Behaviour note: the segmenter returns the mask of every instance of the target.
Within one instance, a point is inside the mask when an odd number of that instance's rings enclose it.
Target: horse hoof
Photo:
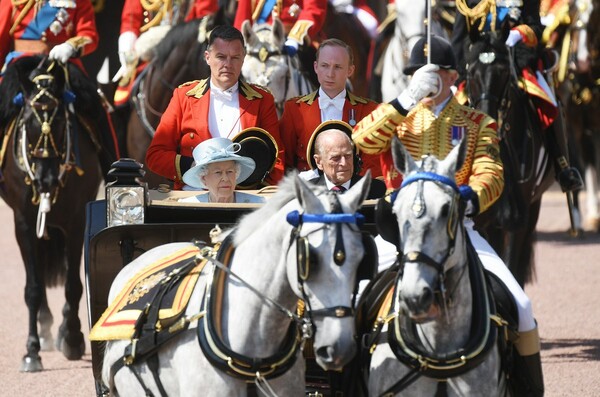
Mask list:
[[[23,360],[21,365],[20,372],[39,372],[43,370],[43,367],[41,361],[41,357],[35,357],[24,356]]]
[[[41,337],[39,338],[40,344],[40,351],[48,352],[49,351],[54,351],[55,347],[55,343],[54,338],[50,335],[46,337]]]
[[[64,338],[63,338],[59,344],[57,344],[58,349],[63,353],[63,356],[69,360],[77,360],[81,359],[85,352],[85,343],[82,339],[79,344],[75,346],[72,346],[67,343]]]

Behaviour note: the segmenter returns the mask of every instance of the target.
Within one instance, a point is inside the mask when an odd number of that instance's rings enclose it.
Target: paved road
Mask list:
[[[600,396],[600,311],[598,307],[600,284],[600,234],[589,233],[582,239],[574,240],[567,237],[568,217],[565,201],[558,191],[550,191],[544,198],[541,218],[538,225],[539,241],[536,247],[537,266],[537,281],[525,289],[533,300],[534,312],[539,322],[543,349],[542,356],[546,381],[547,396]],[[35,397],[56,396],[94,396],[94,391],[91,370],[90,354],[86,354],[81,361],[69,362],[56,352],[42,352],[44,372],[32,374],[20,374],[18,370],[21,358],[25,351],[26,329],[26,309],[23,301],[24,273],[13,231],[12,214],[4,203],[0,201],[0,229],[2,233],[0,248],[4,259],[0,269],[0,334],[2,338],[0,345],[0,374],[1,396]],[[63,299],[61,290],[55,289],[50,291],[50,304],[55,316],[54,333],[57,328]],[[87,336],[86,309],[82,304],[80,315]]]

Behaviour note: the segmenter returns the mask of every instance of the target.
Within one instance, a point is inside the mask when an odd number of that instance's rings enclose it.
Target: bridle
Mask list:
[[[31,186],[33,191],[32,204],[39,205],[36,229],[38,238],[42,237],[45,233],[45,218],[52,204],[56,202],[60,187],[64,187],[66,174],[72,169],[71,161],[73,146],[73,135],[71,129],[70,112],[74,113],[73,103],[76,98],[69,86],[69,75],[66,67],[62,66],[65,77],[65,88],[60,99],[52,89],[56,77],[49,73],[59,64],[51,62],[44,72],[33,77],[31,81],[36,87],[33,94],[24,97],[22,93],[17,94],[12,102],[21,107],[17,125],[18,135],[14,142],[14,151],[18,166],[25,174],[25,183]],[[36,159],[46,160],[53,159],[58,159],[59,163],[58,186],[52,191],[39,191],[35,183],[36,164],[32,161]],[[40,134],[33,142],[29,141],[27,131],[28,127],[27,122],[33,117],[39,126]],[[58,141],[53,129],[57,126],[57,117],[60,113],[64,115],[64,137],[62,141]],[[42,60],[36,69],[39,69],[46,59]],[[26,91],[22,87],[22,92]]]
[[[407,252],[402,257],[398,277],[401,277],[403,267],[406,263],[417,262],[433,267],[438,273],[438,286],[435,292],[440,298],[444,307],[444,311],[448,316],[447,303],[451,301],[456,289],[468,269],[475,302],[473,310],[473,324],[470,337],[465,346],[455,352],[433,355],[423,350],[416,335],[415,326],[401,310],[398,287],[394,290],[392,311],[384,321],[391,322],[388,331],[388,344],[397,359],[409,367],[408,373],[386,390],[381,396],[394,395],[407,387],[421,376],[425,376],[444,381],[449,378],[463,374],[476,366],[486,357],[486,353],[494,346],[497,332],[491,325],[496,320],[494,304],[491,292],[487,290],[482,267],[469,260],[456,278],[455,287],[447,293],[444,283],[447,273],[456,268],[444,269],[445,263],[456,249],[456,237],[459,230],[459,220],[463,217],[464,205],[460,205],[460,201],[472,194],[469,188],[458,187],[453,179],[431,172],[420,171],[404,179],[401,188],[413,183],[419,184],[411,209],[417,218],[423,216],[426,212],[423,188],[424,182],[431,182],[452,188],[452,202],[450,206],[447,227],[449,239],[448,247],[442,260],[437,261],[420,251]],[[383,324],[379,324],[377,331],[380,332]]]
[[[285,80],[285,86],[283,94],[283,98],[284,102],[287,97],[290,85],[292,64],[292,57],[286,54],[284,54],[280,48],[270,49],[265,44],[261,44],[260,48],[249,51],[248,50],[246,55],[256,59],[263,65],[263,71],[262,75],[267,79],[267,86],[270,81],[270,75],[266,65],[268,60],[272,57],[285,57],[287,66]],[[264,26],[256,31],[257,34],[262,31],[270,31],[270,26]],[[282,103],[276,103],[277,110],[281,113],[283,110],[283,100]]]

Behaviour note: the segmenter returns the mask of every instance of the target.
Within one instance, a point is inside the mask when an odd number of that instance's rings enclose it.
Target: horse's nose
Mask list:
[[[419,314],[427,312],[433,302],[434,295],[432,289],[428,287],[423,287],[420,294],[411,294],[407,296],[403,295],[403,299],[407,306],[410,311],[414,314]]]
[[[356,353],[356,345],[349,345],[347,349],[343,349],[339,346],[331,345],[318,347],[315,351],[316,360],[320,366],[327,370],[339,370],[351,360]]]

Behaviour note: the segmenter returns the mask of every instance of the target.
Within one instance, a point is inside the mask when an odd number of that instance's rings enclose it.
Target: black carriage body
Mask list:
[[[97,322],[107,307],[108,296],[112,282],[122,268],[145,252],[160,245],[175,242],[189,242],[195,239],[211,243],[209,232],[217,225],[224,230],[235,225],[240,217],[258,208],[261,204],[226,204],[222,206],[198,203],[181,203],[176,199],[197,194],[193,192],[173,191],[162,193],[150,189],[143,224],[126,225],[107,227],[106,199],[98,200],[88,203],[86,209],[86,224],[84,246],[84,259],[89,329]],[[101,383],[102,354],[101,343],[91,341],[92,366],[97,389]],[[365,217],[365,224],[361,227],[375,236],[374,211],[375,200],[368,200],[360,211]]]

